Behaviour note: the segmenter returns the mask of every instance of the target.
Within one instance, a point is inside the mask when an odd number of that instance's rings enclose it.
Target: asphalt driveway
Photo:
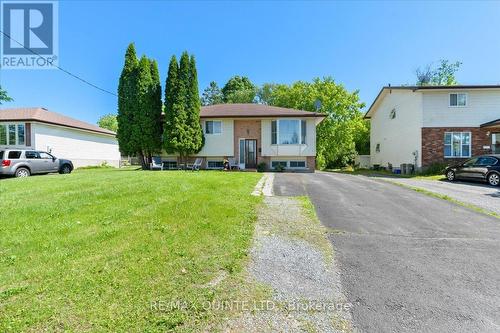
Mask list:
[[[331,232],[329,237],[336,251],[335,257],[340,268],[342,285],[348,300],[354,304],[352,313],[354,326],[362,332],[500,332],[500,220],[474,212],[466,208],[379,180],[358,176],[318,172],[314,174],[276,174],[273,192],[277,195],[309,195],[321,221]]]
[[[405,185],[419,188],[436,193],[449,196],[449,197],[459,201],[477,206],[485,210],[499,214],[500,214],[500,187],[494,187],[487,184],[476,182],[451,182],[444,180],[440,181],[432,180],[409,178],[402,178],[380,177],[377,176],[377,178],[399,183]]]

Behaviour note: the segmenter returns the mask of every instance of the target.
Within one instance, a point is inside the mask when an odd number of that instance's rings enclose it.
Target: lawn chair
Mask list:
[[[239,164],[237,163],[235,158],[228,158],[229,164],[229,169],[232,170],[234,169],[239,170],[240,168],[239,169]]]
[[[196,158],[195,162],[189,167],[187,167],[193,171],[199,171],[203,161],[203,158]]]
[[[163,164],[161,158],[162,157],[156,156],[154,157],[152,157],[152,161],[150,164],[150,170],[164,170]]]

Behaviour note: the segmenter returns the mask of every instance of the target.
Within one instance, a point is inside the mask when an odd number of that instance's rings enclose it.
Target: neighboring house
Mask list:
[[[0,110],[0,149],[13,148],[31,149],[48,152],[57,157],[71,160],[75,167],[98,165],[105,163],[119,168],[120,156],[115,132],[56,113],[51,112],[44,108],[17,108]]]
[[[391,163],[395,168],[404,163],[416,164],[416,168],[427,167],[434,163],[448,163],[464,160],[472,156],[488,153],[500,153],[500,85],[465,85],[463,86],[411,86],[383,87],[364,117],[371,119],[371,133],[370,137],[371,153],[371,165],[387,166]]]
[[[288,170],[295,170],[314,171],[316,164],[316,126],[324,119],[324,115],[318,113],[257,104],[220,104],[201,108],[200,116],[206,144],[196,156],[203,157],[203,168],[214,169],[222,168],[224,157],[232,159],[242,169],[255,169],[259,163],[264,162],[269,170],[280,164]],[[178,161],[176,156],[166,156],[162,159],[167,162],[169,167],[176,168]]]

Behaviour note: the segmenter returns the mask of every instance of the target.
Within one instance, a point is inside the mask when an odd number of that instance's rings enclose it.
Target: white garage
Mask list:
[[[84,166],[93,166],[105,163],[112,166],[119,167],[120,161],[120,154],[116,134],[109,130],[50,111],[44,108],[15,108],[0,110],[0,149],[11,148],[29,148],[49,152],[57,157],[71,160],[76,168]]]

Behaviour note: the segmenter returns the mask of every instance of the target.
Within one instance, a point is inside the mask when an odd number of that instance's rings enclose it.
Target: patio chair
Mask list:
[[[193,171],[199,171],[203,161],[203,158],[196,158],[195,162],[194,162],[191,166],[187,167]]]
[[[239,164],[237,163],[235,158],[228,158],[229,164],[229,169],[232,170],[234,169],[239,170],[240,168],[239,169]]]
[[[152,161],[150,164],[150,170],[164,170],[163,164],[160,156],[154,156],[156,157],[152,157]]]

